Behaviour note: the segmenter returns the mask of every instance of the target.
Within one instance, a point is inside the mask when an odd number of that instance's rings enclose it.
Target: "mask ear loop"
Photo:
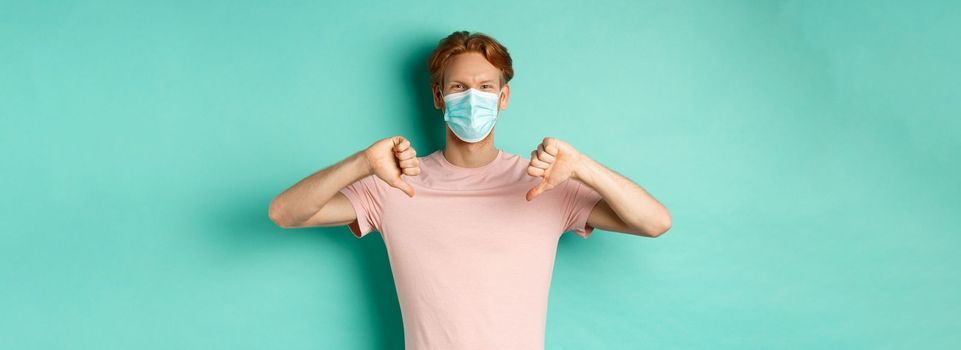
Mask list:
[[[441,110],[443,113],[445,124],[448,120],[449,122],[448,113],[448,103],[445,93],[444,95],[443,87],[442,85],[438,85],[437,91],[440,95],[440,99],[443,105],[442,104]]]
[[[442,84],[438,84],[437,87],[436,93],[440,95],[439,100],[441,101],[442,105],[440,109],[446,113],[447,103],[444,98],[443,88]],[[434,93],[433,90],[432,93]]]

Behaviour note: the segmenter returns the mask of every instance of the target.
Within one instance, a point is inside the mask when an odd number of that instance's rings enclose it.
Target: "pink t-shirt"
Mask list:
[[[476,349],[544,349],[548,295],[558,240],[563,232],[572,231],[586,239],[594,229],[586,223],[591,210],[601,197],[596,191],[579,181],[571,179],[529,202],[524,198],[527,192],[543,179],[527,175],[528,159],[499,150],[495,160],[483,166],[474,168],[459,167],[448,162],[441,150],[419,158],[421,173],[417,176],[401,176],[416,189],[412,198],[372,174],[340,190],[350,201],[358,219],[347,226],[358,239],[373,231],[380,232],[386,246],[402,313],[406,350],[442,349],[449,350]]]

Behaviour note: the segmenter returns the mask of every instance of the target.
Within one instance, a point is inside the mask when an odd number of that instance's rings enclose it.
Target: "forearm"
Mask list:
[[[606,167],[585,155],[581,154],[575,166],[571,176],[596,190],[624,223],[644,232],[662,232],[671,227],[670,211],[638,185],[629,179]]]
[[[269,215],[272,220],[283,225],[292,226],[307,220],[318,211],[343,188],[372,173],[363,151],[360,151],[328,167],[318,171],[303,179],[274,198],[270,205]]]

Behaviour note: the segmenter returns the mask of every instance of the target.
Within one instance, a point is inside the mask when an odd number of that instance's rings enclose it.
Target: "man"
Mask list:
[[[401,307],[406,349],[543,349],[549,285],[559,236],[570,230],[586,239],[594,228],[656,238],[672,226],[668,210],[636,184],[588,157],[560,139],[545,137],[528,159],[494,148],[494,124],[508,104],[513,70],[508,50],[488,35],[459,31],[441,40],[428,61],[435,107],[444,111],[446,126],[446,147],[421,158],[407,139],[399,135],[383,139],[337,163],[308,176],[276,197],[270,205],[269,217],[282,228],[347,225],[357,239],[373,231],[380,232],[385,243]]]

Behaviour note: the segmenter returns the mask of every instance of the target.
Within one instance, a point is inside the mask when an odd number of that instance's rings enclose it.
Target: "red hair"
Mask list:
[[[512,60],[506,48],[493,38],[480,32],[476,32],[472,34],[467,31],[456,31],[441,40],[428,59],[428,67],[432,84],[436,85],[442,83],[444,76],[444,71],[451,58],[459,54],[469,52],[477,52],[482,54],[486,60],[501,71],[501,82],[502,86],[511,80],[514,74],[512,66]]]

